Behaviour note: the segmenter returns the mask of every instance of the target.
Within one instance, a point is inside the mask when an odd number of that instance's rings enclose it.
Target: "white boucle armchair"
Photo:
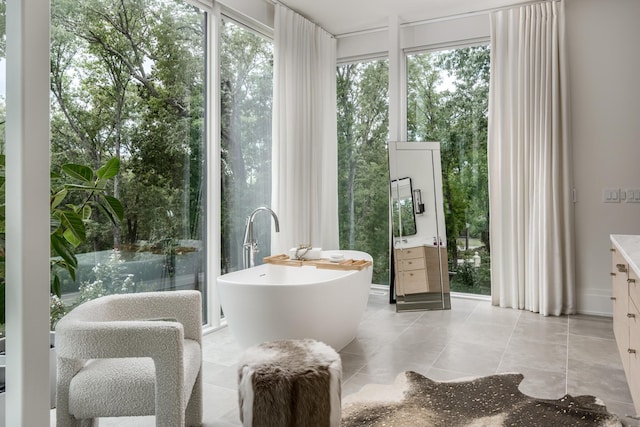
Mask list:
[[[60,320],[56,327],[57,375],[57,427],[81,427],[98,426],[97,417],[156,415],[156,426],[168,427],[199,426],[202,422],[202,314],[201,295],[199,291],[170,291],[105,296],[85,303],[77,307]]]

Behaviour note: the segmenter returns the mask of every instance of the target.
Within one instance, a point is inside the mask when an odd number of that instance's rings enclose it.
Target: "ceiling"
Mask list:
[[[528,0],[279,0],[284,4],[322,27],[330,33],[337,36],[369,29],[386,27],[392,18],[398,15],[399,23],[403,23],[421,21],[481,11],[526,2]]]

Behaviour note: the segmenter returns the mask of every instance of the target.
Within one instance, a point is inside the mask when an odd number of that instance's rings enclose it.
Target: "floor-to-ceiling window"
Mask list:
[[[221,271],[224,273],[241,269],[244,231],[246,218],[259,206],[271,207],[271,158],[273,82],[273,44],[270,39],[226,17],[222,22],[220,47],[221,65],[221,168],[222,178],[221,217],[222,242],[221,249]],[[270,254],[271,215],[257,215],[254,224],[255,235],[259,250],[255,257],[256,264],[261,263],[262,258]]]
[[[480,294],[490,294],[489,196],[488,191],[487,156],[488,95],[489,85],[489,46],[483,45],[453,49],[414,53],[407,55],[407,141],[440,141],[441,148],[442,177],[448,252],[452,291]]]
[[[389,285],[389,177],[387,153],[388,127],[388,60],[373,60],[340,65],[337,70],[338,157],[339,215],[339,226],[340,248],[345,249],[361,250],[370,254],[374,261],[373,284]]]
[[[97,171],[111,159],[119,159],[119,174],[104,180],[108,195],[120,201],[124,212],[123,220],[114,227],[108,220],[109,213],[103,210],[81,211],[87,222],[86,240],[75,248],[78,264],[75,280],[62,274],[61,289],[67,308],[85,300],[110,293],[141,292],[154,290],[199,289],[204,291],[206,194],[205,181],[206,114],[207,14],[196,6],[180,0],[109,1],[105,0],[54,0],[51,5],[51,155],[52,189],[59,190],[65,187],[69,190],[64,202],[78,206],[96,195],[68,186],[82,183],[70,171],[94,180],[100,178],[100,173],[90,177],[79,171]],[[81,165],[84,169],[64,167],[70,163]]]

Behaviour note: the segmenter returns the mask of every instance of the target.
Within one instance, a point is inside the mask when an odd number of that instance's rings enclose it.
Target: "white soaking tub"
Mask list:
[[[226,274],[217,278],[218,291],[225,318],[232,333],[242,347],[247,348],[265,341],[281,339],[294,339],[311,338],[325,343],[339,351],[353,339],[367,305],[372,276],[372,265],[360,270],[343,270],[323,269],[312,266],[299,267],[269,264],[264,264],[255,267]],[[332,254],[341,254],[347,259],[372,261],[372,257],[364,251],[322,251],[321,258],[328,258]]]

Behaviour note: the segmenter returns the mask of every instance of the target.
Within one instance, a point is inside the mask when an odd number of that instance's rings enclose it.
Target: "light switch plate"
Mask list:
[[[640,203],[640,188],[629,188],[625,190],[626,196],[626,202],[629,203]]]
[[[621,189],[618,188],[614,189],[604,189],[603,192],[603,202],[606,203],[620,203],[620,190]]]

